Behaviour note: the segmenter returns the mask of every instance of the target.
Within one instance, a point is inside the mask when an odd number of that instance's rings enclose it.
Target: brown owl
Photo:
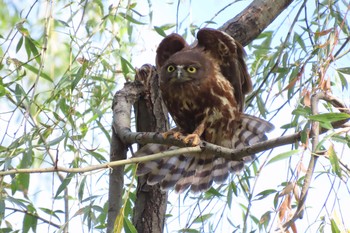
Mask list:
[[[273,130],[273,125],[259,118],[242,113],[244,106],[245,95],[253,88],[244,59],[245,54],[242,46],[227,34],[217,30],[205,28],[200,30],[197,35],[197,43],[192,46],[188,45],[182,37],[177,34],[172,34],[163,39],[157,50],[156,64],[160,79],[160,87],[163,100],[176,124],[178,132],[172,131],[165,134],[167,135],[173,133],[177,136],[181,133],[187,135],[184,140],[191,141],[195,144],[202,140],[232,149],[245,147],[267,139],[265,133]],[[253,160],[254,155],[248,156],[241,161],[229,160],[219,157],[214,154],[202,152],[198,154],[182,155],[141,164],[137,172],[138,176],[148,174],[148,184],[154,184],[159,183],[163,189],[168,189],[174,186],[177,192],[182,192],[190,187],[193,192],[205,191],[211,187],[213,182],[221,183],[226,180],[230,172],[239,172],[243,167],[245,162]],[[152,144],[140,150],[137,155],[144,155],[156,152],[160,149],[167,149],[163,146]]]

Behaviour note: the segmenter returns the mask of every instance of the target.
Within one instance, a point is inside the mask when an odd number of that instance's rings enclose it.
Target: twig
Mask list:
[[[6,207],[7,210],[11,210],[15,212],[21,212],[25,214],[29,215],[42,221],[49,224],[50,225],[54,227],[59,229],[61,226],[58,224],[54,223],[50,220],[44,219],[44,218],[39,216],[38,214],[30,212],[30,211],[19,209],[14,208],[10,207]]]

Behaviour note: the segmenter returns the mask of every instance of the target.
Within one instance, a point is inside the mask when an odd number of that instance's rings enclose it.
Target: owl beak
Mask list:
[[[178,79],[182,79],[184,74],[183,69],[182,67],[177,67],[176,74],[176,78]]]

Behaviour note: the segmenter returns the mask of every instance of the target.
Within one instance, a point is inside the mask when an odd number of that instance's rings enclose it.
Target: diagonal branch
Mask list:
[[[255,0],[246,8],[239,14],[227,22],[218,29],[224,31],[230,35],[238,41],[244,46],[250,43],[254,39],[269,25],[273,22],[275,18],[289,6],[294,0],[281,0],[277,1],[265,0]]]

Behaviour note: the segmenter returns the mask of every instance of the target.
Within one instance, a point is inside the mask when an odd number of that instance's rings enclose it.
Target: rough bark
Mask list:
[[[128,146],[127,142],[121,140],[121,135],[116,132],[121,132],[120,128],[126,129],[127,127],[130,131],[131,114],[130,113],[132,105],[144,90],[143,86],[139,84],[135,83],[126,83],[123,89],[117,92],[114,97],[112,107],[113,111],[112,132],[110,152],[110,161],[122,160],[126,158]],[[107,232],[112,233],[114,229],[114,225],[116,218],[120,211],[122,205],[122,201],[124,181],[124,166],[118,166],[120,167],[115,167],[111,170],[109,180],[109,204],[107,224]]]
[[[168,123],[167,112],[163,105],[159,91],[159,87],[158,76],[153,66],[149,65],[144,65],[137,73],[136,78],[144,84],[146,90],[145,93],[134,105],[136,121],[136,130],[139,132],[145,132],[149,131],[158,132],[163,132],[168,130]],[[166,192],[161,191],[159,185],[151,186],[147,185],[145,176],[138,177],[138,182],[135,205],[133,219],[133,223],[139,233],[155,233],[163,231],[165,216],[167,196]]]
[[[239,14],[233,18],[229,20],[217,29],[224,31],[230,35],[238,41],[244,46],[250,43],[254,39],[269,25],[273,22],[275,18],[289,6],[294,0],[255,0],[246,8]]]
[[[116,217],[119,213],[120,209],[122,205],[122,201],[124,181],[124,166],[120,166],[112,169],[109,178],[109,194],[108,198],[109,202],[108,216],[107,225],[107,232],[112,233],[114,228],[114,224]],[[110,161],[122,160],[126,158],[127,146],[123,143],[115,132],[112,126],[112,132],[110,152]]]

